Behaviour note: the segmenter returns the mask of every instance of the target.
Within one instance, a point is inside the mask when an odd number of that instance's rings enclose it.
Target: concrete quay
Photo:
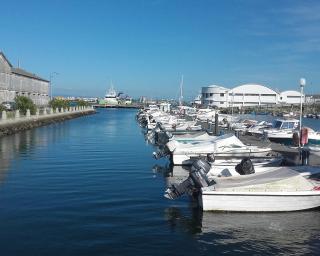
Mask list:
[[[72,119],[79,117],[96,113],[95,109],[92,107],[73,107],[66,109],[55,109],[50,108],[44,109],[41,115],[38,109],[35,115],[30,115],[30,111],[27,111],[26,116],[21,116],[19,110],[16,110],[14,118],[7,118],[7,114],[4,110],[0,119],[0,137],[3,136],[12,134],[26,130],[54,123]]]

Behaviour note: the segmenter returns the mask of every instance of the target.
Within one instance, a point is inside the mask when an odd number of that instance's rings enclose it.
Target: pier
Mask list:
[[[26,116],[20,116],[19,110],[16,110],[13,118],[7,118],[7,112],[3,111],[1,116],[0,123],[0,137],[6,135],[14,134],[21,131],[30,129],[50,124],[67,120],[72,119],[86,115],[94,114],[96,112],[94,108],[90,107],[82,107],[73,107],[66,109],[60,108],[62,109],[54,109],[50,108],[43,109],[41,114],[38,109],[35,115],[30,115],[30,111],[27,111]]]
[[[139,104],[120,104],[116,105],[106,104],[96,104],[92,106],[95,108],[120,108],[124,109],[122,108],[133,109],[139,109],[143,108],[143,105]]]

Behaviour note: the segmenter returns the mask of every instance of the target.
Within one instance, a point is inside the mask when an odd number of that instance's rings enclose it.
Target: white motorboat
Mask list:
[[[320,183],[318,179],[313,179],[311,174],[320,174],[320,167],[302,166],[304,167],[285,167],[273,168],[273,170],[248,175],[232,177],[213,178],[213,185],[201,188],[199,195],[199,201],[200,205],[204,211],[225,211],[258,212],[269,212],[294,211],[310,209],[320,207]]]
[[[274,121],[272,129],[268,129],[264,130],[263,135],[271,141],[287,144],[291,144],[294,132],[295,132],[299,125],[299,120],[293,119],[285,120],[287,119],[278,119]]]
[[[251,135],[255,135],[253,136],[259,135],[263,135],[264,131],[264,130],[268,129],[272,127],[272,124],[265,121],[262,121],[256,124],[252,125],[245,129],[246,133],[246,134]]]
[[[172,156],[173,164],[178,165],[191,164],[194,160],[192,159],[202,156],[206,156],[209,154],[214,154],[215,157],[227,157],[232,158],[255,157],[264,157],[271,152],[271,148],[267,147],[262,148],[255,146],[248,146],[242,143],[237,137],[232,134],[225,134],[208,141],[193,141],[195,142],[189,141],[180,142],[173,140],[168,142],[166,145]]]
[[[282,167],[265,167],[265,171],[260,171],[255,173],[255,169],[249,160],[244,160],[236,169],[242,175],[233,175],[225,177],[213,176],[207,175],[210,173],[211,165],[203,160],[198,160],[193,164],[188,178],[179,184],[173,184],[165,191],[165,197],[172,199],[177,198],[185,193],[198,197],[200,207],[205,211],[227,211],[250,212],[269,212],[294,211],[310,209],[320,207],[320,167],[304,166]]]

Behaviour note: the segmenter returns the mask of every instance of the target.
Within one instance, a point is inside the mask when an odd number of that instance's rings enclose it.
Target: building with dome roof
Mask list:
[[[236,107],[257,106],[261,106],[281,104],[287,105],[300,104],[300,99],[301,95],[300,92],[291,90],[289,91],[279,92],[268,87],[260,84],[253,84],[245,84],[237,86],[231,89],[226,88],[222,86],[217,85],[213,85],[202,87],[202,104],[206,106],[216,107],[220,108],[233,106]],[[302,97],[304,102],[304,94]]]

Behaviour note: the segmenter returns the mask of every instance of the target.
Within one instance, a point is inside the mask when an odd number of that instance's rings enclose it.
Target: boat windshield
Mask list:
[[[274,123],[273,127],[276,128],[281,128],[282,122],[278,120],[277,119]]]

